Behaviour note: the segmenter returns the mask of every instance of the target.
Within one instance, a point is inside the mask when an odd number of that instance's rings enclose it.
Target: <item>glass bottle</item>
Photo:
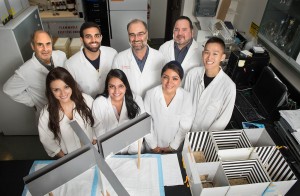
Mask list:
[[[276,44],[274,45],[278,45],[280,40],[281,40],[283,35],[285,32],[287,28],[288,22],[290,17],[288,15],[286,18],[281,20],[280,25],[277,32],[274,37],[273,42]]]
[[[67,7],[68,11],[73,12],[75,9],[75,2],[72,0],[67,0]]]
[[[52,6],[50,0],[47,0],[47,10],[52,10]]]
[[[278,44],[279,48],[281,48],[283,51],[285,47],[290,41],[291,43],[291,39],[293,36],[294,31],[295,33],[294,29],[295,19],[292,18],[291,20],[290,18],[287,29],[282,37],[279,42],[279,46]]]
[[[296,59],[297,56],[299,52],[300,38],[300,25],[298,25],[297,29],[292,38],[290,42],[286,45],[285,52],[286,54],[294,59]]]

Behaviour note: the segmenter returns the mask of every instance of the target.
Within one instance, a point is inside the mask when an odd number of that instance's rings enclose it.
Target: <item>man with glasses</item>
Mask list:
[[[80,38],[83,43],[83,48],[78,52],[68,59],[65,64],[65,68],[70,72],[78,84],[82,92],[86,93],[94,98],[97,94],[101,94],[104,90],[105,82],[106,77],[111,68],[114,57],[117,55],[117,51],[111,47],[101,46],[102,36],[100,27],[96,23],[92,22],[86,22],[81,25],[80,31]]]
[[[165,62],[165,61],[161,53],[147,45],[148,33],[148,29],[146,24],[143,20],[135,19],[128,23],[127,30],[129,38],[130,48],[119,53],[115,58],[112,67],[115,68],[120,69],[125,72],[126,75],[130,84],[131,90],[136,94],[144,97],[146,91],[160,84],[160,73]]]
[[[181,64],[185,74],[186,75],[191,68],[201,66],[201,58],[203,47],[198,46],[198,44],[193,38],[193,26],[191,21],[189,17],[184,16],[180,16],[180,17],[176,19],[173,31],[173,40],[168,41],[163,44],[159,49],[165,58],[167,62],[174,60],[178,61]],[[182,86],[184,85],[185,75],[182,81]]]

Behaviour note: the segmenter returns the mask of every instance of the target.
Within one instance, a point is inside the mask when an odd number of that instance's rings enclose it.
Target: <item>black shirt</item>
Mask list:
[[[208,77],[205,73],[204,76],[204,82],[205,88],[208,86],[215,77]]]
[[[91,60],[86,56],[85,51],[83,48],[83,52],[85,56],[85,57],[94,67],[97,71],[99,71],[100,63],[100,52],[99,55],[95,60]]]

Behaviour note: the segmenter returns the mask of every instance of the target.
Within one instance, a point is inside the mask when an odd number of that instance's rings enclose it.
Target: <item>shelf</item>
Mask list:
[[[78,15],[74,15],[73,12],[65,11],[56,11],[60,14],[54,16],[52,11],[40,11],[39,13],[42,20],[43,21],[45,22],[50,21],[84,21],[84,19],[79,17]]]
[[[282,60],[290,65],[300,74],[300,66],[294,59],[287,55],[275,45],[264,36],[263,34],[259,33],[258,35],[259,41],[261,41],[266,48],[271,52],[275,53],[277,57],[278,57]]]

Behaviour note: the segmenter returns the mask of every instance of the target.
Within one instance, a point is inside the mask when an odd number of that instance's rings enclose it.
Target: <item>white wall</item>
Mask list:
[[[251,34],[249,32],[251,22],[253,22],[259,26],[268,0],[239,0],[238,3],[236,12],[237,12],[233,22],[234,27],[240,31],[246,33],[246,38],[249,39],[251,38]]]
[[[167,0],[151,0],[150,3],[151,10],[150,11],[150,19],[148,20],[149,36],[150,39],[163,38],[165,37],[166,16],[167,10]]]
[[[228,19],[233,22],[234,27],[240,31],[245,32],[247,38],[251,38],[251,35],[249,33],[251,22],[253,22],[258,25],[260,25],[261,20],[268,0],[232,0],[230,9],[227,15],[231,15],[230,17],[226,17],[226,19]],[[196,19],[193,15],[194,4],[194,0],[185,0],[184,3],[183,11],[183,15],[190,17],[192,21],[196,21]],[[234,15],[234,19],[232,21],[231,16]],[[221,4],[222,0],[220,0],[219,5]],[[232,10],[232,8],[235,9],[236,7],[236,10]]]
[[[193,14],[194,8],[194,4],[195,0],[184,0],[183,3],[183,10],[182,15],[186,16],[190,18],[192,22],[196,22],[197,21],[194,15]]]

